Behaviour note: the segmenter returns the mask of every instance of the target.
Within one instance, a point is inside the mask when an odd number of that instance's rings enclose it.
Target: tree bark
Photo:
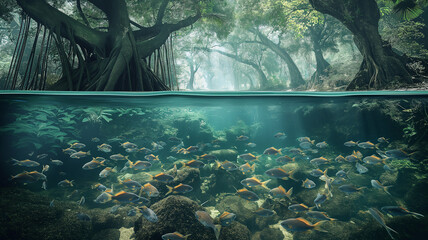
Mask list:
[[[313,45],[313,51],[315,56],[316,62],[316,70],[312,76],[311,79],[313,83],[317,84],[321,84],[321,77],[323,76],[327,76],[330,65],[325,59],[323,56],[322,45],[321,41],[322,39],[322,29],[315,27],[311,27],[313,28],[309,28],[311,38]]]
[[[172,32],[192,24],[202,17],[198,9],[194,15],[172,24],[163,22],[164,14],[170,0],[163,0],[160,6],[154,26],[142,28],[132,32],[127,8],[125,0],[87,0],[105,13],[108,21],[108,32],[101,32],[93,29],[64,14],[43,0],[17,0],[18,3],[27,14],[36,21],[53,30],[58,40],[62,37],[69,40],[73,48],[74,53],[78,56],[78,67],[72,70],[68,63],[67,55],[63,53],[63,77],[52,86],[51,90],[98,90],[109,91],[113,90],[144,91],[169,90],[165,83],[151,71],[144,60],[164,44]],[[63,43],[57,43],[58,47],[63,47]],[[85,17],[83,11],[80,11],[81,17]],[[83,57],[81,52],[89,53]]]
[[[300,71],[295,63],[291,57],[285,49],[276,44],[265,36],[260,31],[256,30],[256,34],[260,39],[262,44],[268,47],[269,48],[284,60],[287,65],[289,71],[290,79],[290,87],[292,88],[296,88],[306,83],[304,81]]]
[[[380,17],[379,9],[375,0],[310,0],[311,5],[317,10],[325,14],[329,14],[343,23],[354,35],[354,41],[364,58],[359,71],[351,83],[348,85],[347,90],[358,90],[391,88],[404,83],[407,84],[413,81],[406,67],[404,60],[398,55],[394,53],[389,45],[384,44],[378,31],[378,24]]]

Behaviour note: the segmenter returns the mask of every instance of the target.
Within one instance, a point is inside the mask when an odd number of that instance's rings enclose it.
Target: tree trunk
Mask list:
[[[284,60],[287,65],[290,77],[290,87],[293,88],[299,87],[305,83],[302,76],[300,71],[295,63],[291,57],[286,50],[273,42],[260,32],[261,31],[256,30],[257,35],[260,39],[262,43],[263,44],[268,47],[279,56],[280,56],[280,58]]]
[[[311,38],[313,45],[313,51],[315,55],[316,63],[316,70],[312,76],[311,79],[313,83],[317,84],[321,84],[322,82],[321,76],[325,76],[324,77],[328,75],[328,70],[330,66],[331,65],[327,62],[323,56],[322,47],[320,42],[322,37],[321,36],[322,29],[310,29]]]
[[[354,35],[354,41],[364,58],[359,71],[351,83],[348,85],[347,90],[352,90],[381,89],[395,87],[400,84],[406,83],[407,84],[413,81],[406,67],[404,60],[398,55],[393,52],[390,46],[384,44],[378,31],[378,24],[380,17],[379,9],[375,0],[310,0],[311,5],[317,10],[325,14],[328,14],[336,18],[344,24]]]

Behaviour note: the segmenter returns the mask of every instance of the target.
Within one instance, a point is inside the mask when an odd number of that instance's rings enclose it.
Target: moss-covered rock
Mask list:
[[[227,160],[233,162],[235,162],[237,158],[239,152],[233,149],[217,149],[219,150],[214,150],[209,152],[209,154],[213,155],[217,157],[219,161],[223,161]]]
[[[185,235],[190,234],[192,235],[187,240],[202,240],[215,239],[214,231],[210,228],[205,227],[195,218],[195,212],[204,209],[195,202],[184,196],[177,196],[173,195],[163,199],[150,207],[157,215],[159,221],[155,223],[152,223],[141,217],[136,221],[134,229],[136,234],[136,240],[160,239],[163,234],[169,233],[177,231]],[[250,239],[244,236],[248,236],[249,231],[246,227],[239,224],[233,224],[230,229],[225,228],[220,232],[221,236],[221,239]]]

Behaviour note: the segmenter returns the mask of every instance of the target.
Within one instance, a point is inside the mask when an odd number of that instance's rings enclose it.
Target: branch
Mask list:
[[[157,14],[155,25],[161,25],[165,14],[166,8],[170,0],[164,0],[161,4],[161,5]]]
[[[82,10],[81,5],[81,4],[80,0],[77,0],[76,2],[77,8],[81,17],[86,25],[89,27],[90,27],[90,25]]]
[[[98,31],[88,27],[72,18],[66,15],[48,4],[43,0],[17,0],[17,2],[25,12],[27,14],[36,21],[47,27],[51,29],[59,28],[61,36],[68,39],[70,37],[68,33],[71,32],[73,33],[76,43],[83,47],[87,49],[99,48],[105,45],[105,37],[106,33]]]

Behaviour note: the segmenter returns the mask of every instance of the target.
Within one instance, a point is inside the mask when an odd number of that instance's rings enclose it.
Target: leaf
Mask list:
[[[89,118],[85,118],[81,121],[84,122],[88,122],[89,120]]]
[[[114,119],[108,117],[104,115],[101,115],[101,117],[107,122],[109,122]]]

